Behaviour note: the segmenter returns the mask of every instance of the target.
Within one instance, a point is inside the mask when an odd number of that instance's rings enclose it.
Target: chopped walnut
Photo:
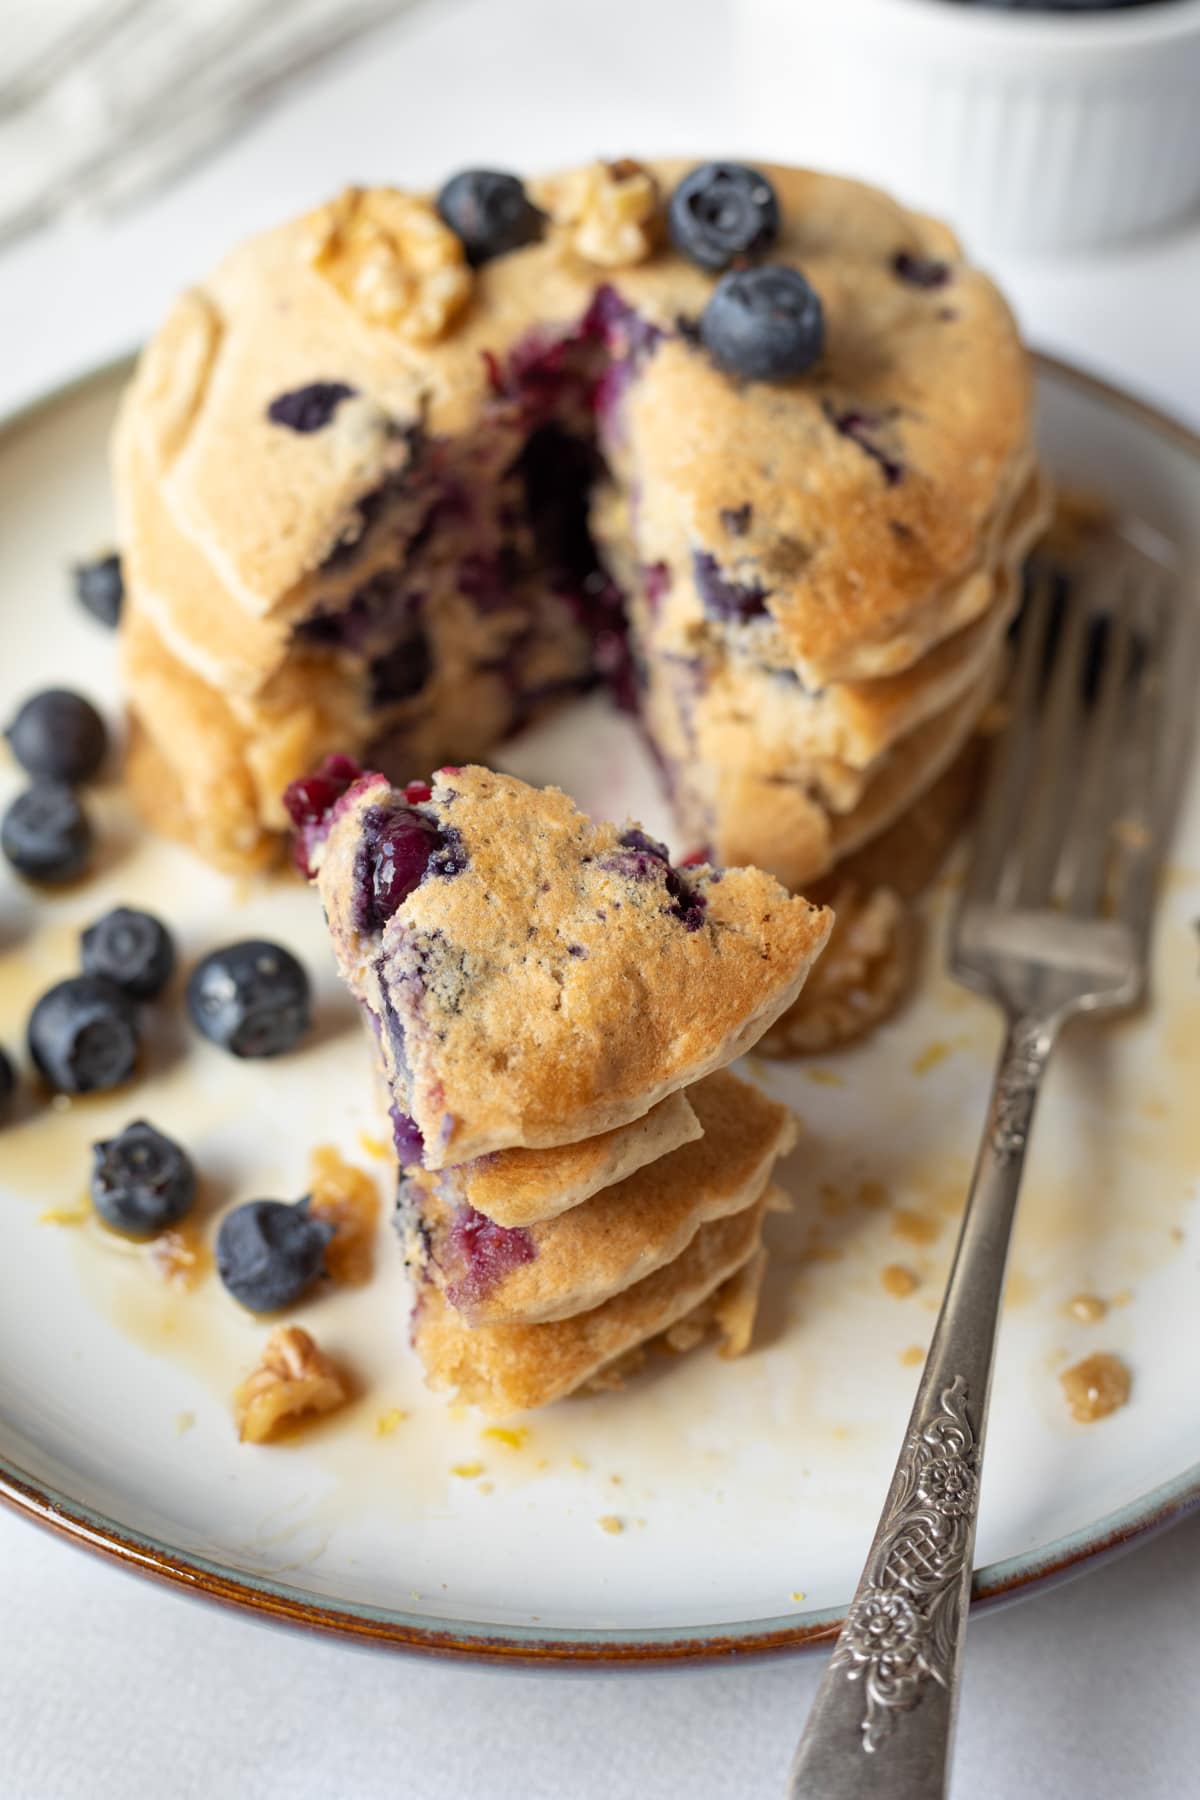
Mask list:
[[[1131,1391],[1132,1379],[1127,1366],[1112,1353],[1101,1352],[1091,1355],[1061,1373],[1060,1379],[1068,1405],[1074,1418],[1080,1423],[1091,1423],[1109,1415],[1126,1404]]]
[[[259,1367],[240,1386],[233,1397],[241,1441],[257,1443],[267,1441],[280,1426],[303,1415],[329,1413],[344,1404],[349,1396],[346,1383],[328,1356],[320,1350],[313,1338],[302,1328],[292,1326],[275,1329],[268,1338]]]
[[[185,1223],[157,1234],[146,1247],[147,1258],[160,1279],[188,1291],[195,1287],[212,1265],[212,1254],[200,1240],[193,1225]]]
[[[904,998],[914,974],[918,933],[912,915],[896,894],[886,887],[864,889],[847,882],[837,889],[831,902],[836,916],[832,934],[796,1003],[776,1023],[756,1047],[762,1055],[781,1057],[816,1054],[859,1038],[889,1017]]]
[[[374,1246],[380,1210],[379,1194],[373,1181],[364,1171],[346,1162],[333,1147],[321,1146],[312,1152],[309,1215],[332,1223],[336,1233],[327,1247],[325,1258],[327,1271],[335,1282],[362,1286],[372,1275]]]
[[[386,328],[413,342],[428,343],[441,338],[467,304],[474,280],[458,237],[442,222],[430,201],[389,188],[349,188],[311,216],[313,265],[368,324]]]
[[[585,260],[602,268],[619,268],[643,261],[655,247],[661,224],[659,187],[651,172],[631,158],[610,163],[598,162],[563,176],[551,178],[535,186],[534,199],[566,233],[572,248]]]

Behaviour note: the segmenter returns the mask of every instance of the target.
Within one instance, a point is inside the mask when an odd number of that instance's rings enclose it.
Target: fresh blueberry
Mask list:
[[[462,242],[469,263],[476,267],[495,257],[514,251],[540,238],[544,221],[542,214],[530,200],[519,178],[511,174],[487,170],[466,170],[452,177],[437,194],[437,213]]]
[[[81,941],[81,964],[86,973],[107,976],[134,999],[149,1000],[158,996],[166,985],[173,971],[175,960],[173,940],[164,925],[151,914],[122,906],[106,914],[83,933]]]
[[[668,213],[669,234],[676,248],[699,266],[714,272],[728,268],[734,261],[769,248],[778,235],[779,217],[777,200],[770,182],[756,169],[734,162],[713,162],[692,170],[678,185],[671,196]]]
[[[93,839],[88,819],[74,791],[62,781],[48,779],[37,779],[13,801],[0,823],[0,847],[12,866],[30,881],[49,884],[68,881],[81,873],[90,859]]]
[[[124,595],[123,573],[120,557],[114,552],[89,562],[76,565],[72,571],[75,594],[81,605],[101,623],[111,628],[119,623]]]
[[[187,1009],[196,1028],[214,1043],[241,1058],[270,1057],[293,1049],[306,1033],[310,1023],[310,984],[305,970],[292,953],[277,944],[260,940],[246,940],[224,946],[208,954],[193,970],[186,988]]]
[[[85,974],[59,982],[37,1001],[28,1023],[28,1045],[32,1060],[46,1081],[56,1090],[74,1095],[114,1088],[133,1075],[139,1053],[134,1003],[115,983],[103,976]]]
[[[12,1111],[16,1093],[17,1079],[13,1063],[5,1051],[0,1047],[0,1123],[4,1122]]]
[[[280,395],[271,401],[267,409],[267,416],[270,421],[300,434],[309,434],[321,430],[331,421],[338,407],[344,400],[354,397],[357,390],[344,381],[318,381]]]
[[[67,690],[50,689],[34,695],[23,704],[5,733],[14,757],[30,774],[75,783],[85,782],[98,771],[107,751],[107,731],[100,715],[87,699]]]
[[[324,1252],[336,1229],[332,1224],[310,1217],[307,1197],[294,1205],[274,1200],[253,1200],[238,1207],[224,1217],[217,1236],[216,1259],[219,1276],[227,1289],[239,1303],[253,1313],[274,1313],[297,1302],[324,1272]]]
[[[824,318],[819,296],[800,272],[784,266],[764,265],[729,273],[720,279],[700,319],[700,339],[718,364],[732,374],[757,380],[783,380],[803,374],[821,355],[824,345]]]
[[[96,1210],[108,1225],[132,1237],[148,1237],[177,1223],[190,1211],[196,1195],[196,1174],[191,1160],[179,1145],[143,1120],[129,1124],[117,1137],[94,1144],[91,1194]]]

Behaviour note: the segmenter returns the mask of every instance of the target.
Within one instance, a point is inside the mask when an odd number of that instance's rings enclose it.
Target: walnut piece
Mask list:
[[[865,889],[850,881],[837,888],[830,902],[836,915],[832,934],[798,999],[757,1045],[760,1053],[774,1058],[821,1053],[861,1037],[892,1015],[904,997],[913,978],[918,936],[914,919],[903,901],[889,888]]]
[[[326,1249],[326,1269],[335,1282],[360,1286],[371,1278],[380,1207],[379,1195],[374,1182],[364,1171],[346,1162],[333,1147],[322,1146],[315,1149],[311,1157],[310,1216],[326,1220],[335,1227],[335,1235]]]
[[[652,252],[658,239],[661,223],[660,190],[652,173],[632,158],[610,163],[598,162],[566,175],[545,180],[534,188],[535,200],[565,232],[573,250],[586,261],[603,268],[621,268],[641,262]]]
[[[327,1414],[344,1404],[349,1396],[346,1383],[328,1356],[320,1350],[313,1338],[302,1328],[291,1326],[275,1329],[267,1340],[260,1365],[237,1390],[233,1399],[241,1441],[256,1443],[267,1441],[283,1423],[307,1414]]]
[[[311,216],[311,262],[367,324],[391,330],[414,343],[430,343],[442,337],[468,303],[474,281],[461,242],[441,220],[430,201],[390,188],[349,188]]]

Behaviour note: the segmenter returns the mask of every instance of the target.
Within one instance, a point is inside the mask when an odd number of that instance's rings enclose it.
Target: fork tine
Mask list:
[[[1028,726],[1035,713],[1045,651],[1052,623],[1054,573],[1047,565],[1034,562],[1029,567],[1029,587],[1021,617],[1015,664],[1007,703],[1010,719],[994,750],[981,804],[963,894],[964,901],[992,899],[999,885],[1014,838],[1016,820],[1028,778],[1034,735]]]
[[[1080,917],[1097,911],[1108,855],[1106,824],[1112,817],[1113,764],[1119,741],[1118,716],[1131,673],[1134,646],[1132,612],[1125,589],[1127,574],[1118,563],[1111,569],[1103,591],[1111,600],[1106,644],[1080,768],[1080,778],[1059,876],[1059,892],[1064,909]]]
[[[1194,706],[1194,686],[1180,678],[1191,675],[1195,625],[1186,606],[1172,603],[1168,582],[1160,575],[1146,601],[1155,611],[1150,667],[1139,682],[1129,710],[1127,750],[1122,760],[1122,780],[1114,829],[1114,877],[1112,898],[1114,913],[1143,941],[1150,919],[1160,856],[1171,817],[1180,759],[1189,737],[1190,712]]]
[[[1065,774],[1076,763],[1085,729],[1084,692],[1084,634],[1090,611],[1091,594],[1086,578],[1069,580],[1065,588],[1065,615],[1052,650],[1048,680],[1034,744],[1032,776],[1024,794],[1021,817],[1026,830],[1014,856],[1011,874],[1012,903],[1019,908],[1035,908],[1047,904],[1059,860],[1075,787]]]

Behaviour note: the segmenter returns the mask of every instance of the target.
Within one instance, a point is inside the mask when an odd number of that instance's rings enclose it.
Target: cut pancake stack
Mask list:
[[[1005,301],[944,228],[857,182],[765,165],[780,216],[768,260],[803,271],[824,307],[825,352],[798,380],[744,381],[717,366],[696,329],[718,279],[672,247],[663,214],[687,164],[622,162],[530,185],[544,218],[537,239],[474,268],[429,201],[391,189],[356,190],[241,247],[178,304],[147,350],[123,406],[114,457],[127,585],[122,651],[133,721],[131,772],[145,811],[218,862],[239,866],[269,858],[280,845],[282,788],[334,749],[365,757],[397,778],[442,759],[477,758],[539,710],[602,675],[633,700],[666,776],[683,840],[723,863],[753,862],[798,888],[905,814],[967,741],[997,682],[1022,554],[1042,522],[1029,364]]]
[[[481,768],[451,769],[400,793],[379,776],[318,776],[292,797],[306,856],[318,882],[340,971],[368,1013],[379,1050],[402,1165],[399,1216],[417,1289],[413,1338],[431,1381],[494,1413],[542,1405],[607,1376],[651,1338],[716,1322],[735,1351],[747,1343],[762,1264],[762,1219],[779,1197],[771,1174],[796,1135],[789,1113],[726,1070],[793,1002],[830,929],[830,918],[755,869],[676,869],[640,828],[591,824],[557,789],[536,790]]]

